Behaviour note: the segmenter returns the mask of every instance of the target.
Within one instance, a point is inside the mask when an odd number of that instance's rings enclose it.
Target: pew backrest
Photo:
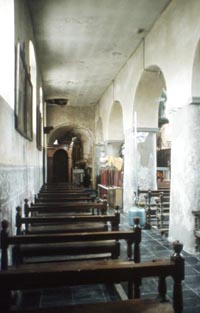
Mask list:
[[[68,213],[72,211],[75,212],[86,212],[91,211],[93,215],[94,214],[101,214],[105,215],[107,213],[108,207],[108,203],[106,200],[97,202],[70,202],[60,203],[56,202],[44,203],[38,203],[29,205],[29,200],[25,198],[24,209],[24,214],[27,218],[29,215],[29,213],[40,213],[44,214],[49,213]]]
[[[173,289],[173,308],[175,313],[183,313],[182,281],[184,280],[184,260],[180,253],[182,249],[182,245],[177,242],[174,246],[175,252],[171,258],[167,260],[154,260],[150,262],[135,263],[131,261],[123,261],[113,260],[101,261],[73,262],[58,264],[46,264],[48,263],[32,266],[34,265],[23,265],[16,269],[10,269],[1,271],[0,274],[1,286],[0,284],[1,299],[2,303],[1,307],[8,309],[10,304],[10,291],[15,290],[22,290],[40,288],[47,288],[66,285],[66,283],[70,285],[105,283],[119,283],[124,281],[128,281],[128,299],[140,298],[140,287],[142,279],[148,277],[158,277],[158,295],[161,302],[166,302],[166,277],[171,276],[174,282]],[[134,286],[134,297],[133,294],[133,284]],[[114,312],[112,311],[104,311],[107,312]],[[124,311],[119,312],[123,313]]]
[[[81,223],[93,223],[91,224],[99,223],[106,224],[110,223],[111,225],[111,229],[114,230],[119,230],[120,218],[120,214],[119,210],[115,210],[115,214],[99,215],[81,215],[53,216],[53,217],[48,215],[44,216],[24,217],[22,217],[22,211],[20,206],[19,206],[15,209],[17,210],[16,217],[16,234],[18,235],[22,234],[22,226],[24,223],[25,227],[25,233],[27,234],[29,233],[29,229],[32,225],[37,226],[46,225],[65,225]]]
[[[2,221],[1,242],[1,269],[8,269],[8,251],[9,245],[19,245],[36,244],[59,243],[76,242],[112,240],[125,240],[127,244],[127,256],[129,260],[133,258],[135,262],[140,262],[140,251],[141,233],[141,229],[139,225],[139,219],[135,217],[134,222],[134,226],[132,230],[128,231],[105,231],[101,232],[67,233],[52,234],[32,235],[23,235],[9,236],[8,229],[9,224],[6,220]],[[134,243],[134,249],[131,248]]]

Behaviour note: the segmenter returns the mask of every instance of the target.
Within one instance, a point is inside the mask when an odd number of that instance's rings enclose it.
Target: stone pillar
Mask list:
[[[199,138],[200,134],[200,98],[192,99],[192,100],[189,104],[180,109],[173,114],[172,121],[172,136],[171,163],[171,196],[170,215],[169,238],[171,240],[180,240],[183,244],[186,251],[193,253],[195,249],[194,236],[193,232],[194,230],[194,218],[192,214],[192,211],[200,209],[200,142]]]
[[[136,193],[139,186],[142,189],[157,189],[156,176],[156,166],[157,168],[156,159],[156,134],[158,130],[157,128],[137,128],[137,134],[135,134],[134,130],[127,130],[125,137],[124,169],[124,204],[123,206],[125,211],[128,211],[134,205],[135,195],[135,191]]]
[[[101,166],[100,165],[100,161],[101,153],[104,153],[105,151],[105,145],[103,144],[96,144],[94,147],[94,175],[95,179],[94,183],[94,187],[97,188],[97,186],[100,182],[100,170]]]
[[[131,207],[133,207],[134,203],[135,196],[134,191],[135,193],[137,189],[136,172],[136,151],[135,146],[136,148],[135,142],[135,138],[134,133],[132,129],[128,129],[125,134],[124,151],[124,171],[123,192],[123,205],[124,211],[128,212]]]
[[[158,132],[158,128],[138,128],[137,133],[137,173],[138,177],[137,179],[138,187],[145,190],[150,189],[157,189],[156,172],[157,167],[156,146],[156,133]]]

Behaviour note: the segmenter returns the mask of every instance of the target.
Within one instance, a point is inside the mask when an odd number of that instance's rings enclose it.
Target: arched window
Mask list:
[[[36,112],[37,94],[37,72],[36,63],[35,52],[34,47],[32,41],[29,41],[29,59],[30,73],[31,81],[33,89],[32,96],[32,117],[33,133],[37,134],[36,133]]]
[[[42,148],[43,143],[42,140],[42,134],[43,118],[43,94],[42,89],[40,86],[39,93],[39,105],[37,107],[37,128],[36,137],[37,143],[37,147],[40,151]]]

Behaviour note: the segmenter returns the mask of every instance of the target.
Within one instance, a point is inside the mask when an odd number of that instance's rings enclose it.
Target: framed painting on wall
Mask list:
[[[32,85],[30,75],[27,68],[25,61],[25,54],[20,43],[18,42],[16,52],[16,67],[15,90],[15,127],[18,132],[24,137],[32,141],[33,136],[32,131]]]
[[[32,120],[32,108],[33,110],[32,103],[32,90],[33,90],[31,81],[30,76],[27,72],[26,74],[26,78],[25,83],[26,81],[25,90],[25,111],[26,113],[25,124],[26,122],[25,127],[26,128],[25,130],[26,138],[30,140],[34,139],[33,138]]]
[[[17,46],[16,57],[16,70],[15,91],[15,125],[16,129],[21,135],[25,136],[25,95],[26,75],[26,68],[24,55],[19,42]]]

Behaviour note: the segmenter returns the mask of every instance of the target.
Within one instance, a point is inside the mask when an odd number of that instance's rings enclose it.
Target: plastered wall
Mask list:
[[[0,174],[0,216],[1,220],[7,218],[11,224],[10,231],[15,231],[15,209],[17,205],[23,205],[25,197],[33,201],[34,193],[37,193],[43,181],[42,166],[42,152],[36,149],[36,133],[33,134],[33,141],[30,141],[21,136],[15,129],[14,109],[15,103],[15,86],[14,82],[15,76],[15,46],[18,41],[25,42],[26,52],[28,61],[28,44],[29,40],[33,40],[32,30],[28,13],[26,6],[26,1],[18,0],[16,1],[10,0],[0,2],[0,11],[2,16],[7,16],[7,19],[4,19],[5,24],[3,30],[5,34],[5,29],[12,30],[12,35],[6,37],[0,32],[1,39],[2,43],[1,48],[2,52],[5,57],[4,60],[1,53],[1,59],[8,67],[1,66],[1,77],[5,77],[4,81],[1,85],[0,90]],[[9,72],[10,79],[7,78]],[[39,74],[38,79],[39,82]]]
[[[199,144],[193,144],[192,136],[199,136],[199,132],[193,132],[188,136],[183,130],[189,120],[181,119],[177,112],[180,108],[187,107],[191,101],[189,100],[192,96],[193,72],[193,65],[195,53],[200,37],[200,21],[199,17],[200,7],[200,1],[196,0],[173,0],[160,18],[153,26],[149,34],[145,37],[143,42],[137,49],[126,63],[115,79],[112,85],[104,94],[99,104],[99,114],[102,119],[104,140],[108,140],[108,119],[106,112],[111,111],[113,100],[121,102],[124,122],[125,146],[124,194],[124,207],[126,211],[130,208],[136,181],[134,165],[135,156],[134,137],[132,134],[134,125],[135,96],[140,79],[145,70],[153,66],[158,67],[162,72],[166,86],[168,99],[167,104],[170,121],[172,125],[172,159],[171,170],[172,174],[171,185],[171,205],[172,209],[170,215],[170,240],[175,240],[179,238],[183,240],[185,250],[190,251],[194,251],[193,221],[191,213],[192,208],[195,209],[199,208],[199,202],[194,200],[196,196],[200,191],[199,183],[191,184],[189,179],[182,180],[184,176],[182,173],[188,172],[190,176],[198,178],[199,169],[194,165],[188,162],[189,154],[181,150],[175,149],[178,141],[186,150],[191,143],[195,154],[199,154]],[[138,121],[145,121],[145,125],[137,125],[137,127],[159,127],[156,123],[156,119],[148,120],[148,104],[145,102],[143,110],[141,108],[142,119],[138,118]],[[194,116],[191,115],[190,123],[190,127],[194,127]],[[185,194],[185,190],[190,186],[190,195]],[[144,92],[148,92],[147,84]],[[114,84],[114,92],[112,93],[113,84]],[[184,153],[184,159],[180,152]],[[152,175],[156,172],[154,168]],[[191,109],[187,112],[191,114]],[[184,232],[184,236],[179,236]],[[179,171],[176,170],[178,165]],[[184,219],[180,218],[184,215]]]

